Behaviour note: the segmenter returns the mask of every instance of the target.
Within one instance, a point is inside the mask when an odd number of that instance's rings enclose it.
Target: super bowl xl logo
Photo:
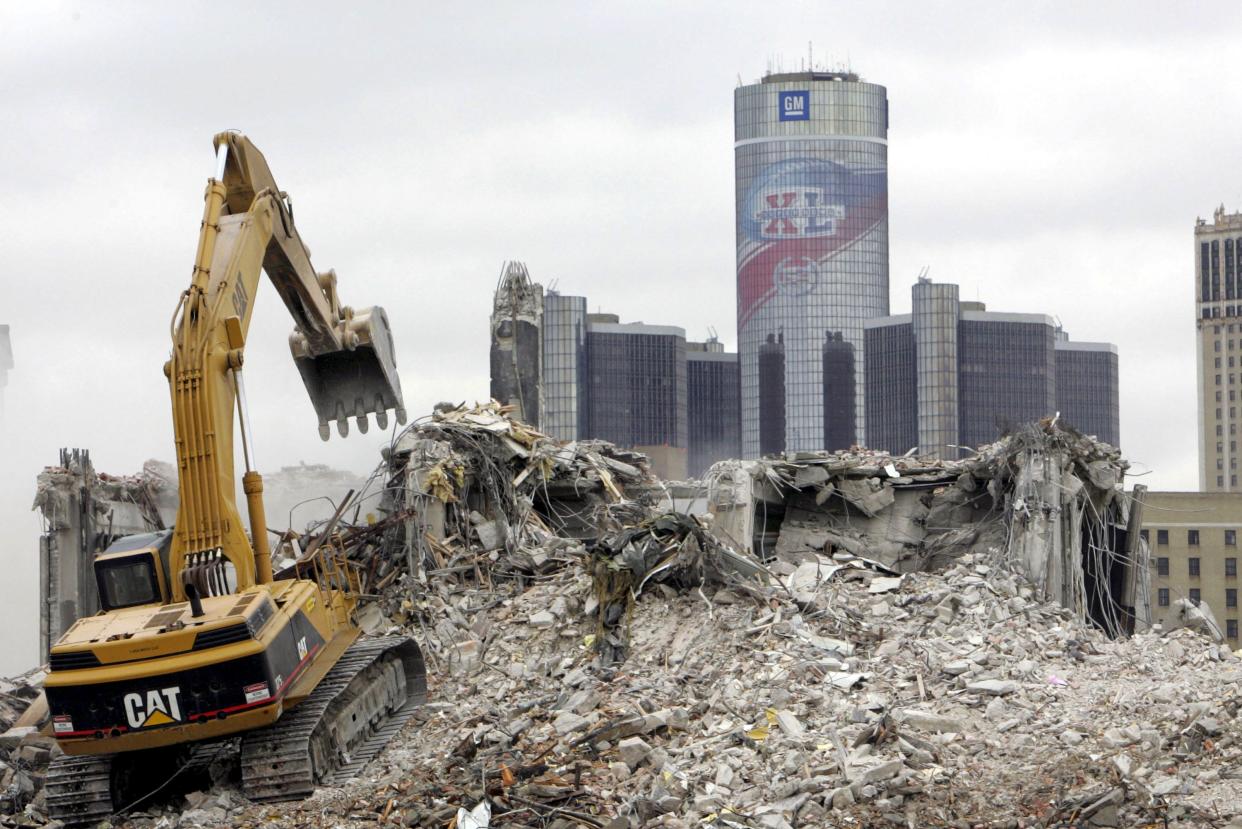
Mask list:
[[[181,714],[179,706],[179,697],[181,690],[178,685],[168,688],[148,691],[145,695],[140,693],[129,693],[124,696],[123,705],[129,725],[133,728],[140,728],[168,724],[181,721]]]
[[[825,204],[825,191],[821,189],[797,188],[763,194],[763,202],[755,212],[754,217],[760,228],[760,238],[765,239],[779,239],[830,236],[837,232],[837,222],[845,217],[845,207],[839,204]]]

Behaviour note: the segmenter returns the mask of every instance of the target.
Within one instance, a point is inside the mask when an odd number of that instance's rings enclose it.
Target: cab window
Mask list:
[[[160,594],[152,556],[148,554],[133,557],[96,562],[96,572],[102,606],[107,610],[160,602]]]

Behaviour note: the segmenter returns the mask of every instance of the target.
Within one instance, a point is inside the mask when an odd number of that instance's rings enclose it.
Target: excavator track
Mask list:
[[[196,773],[207,774],[209,766],[220,754],[228,740],[199,743],[176,750],[124,755],[60,756],[51,763],[46,781],[45,794],[49,817],[69,826],[94,824],[147,799],[154,788],[163,788],[172,778],[159,778],[155,770],[166,773],[169,767],[177,769],[172,776],[193,780]]]
[[[270,726],[242,736],[241,763],[243,792],[251,801],[286,801],[306,798],[318,784],[341,782],[358,773],[377,753],[426,700],[426,675],[421,651],[409,637],[387,637],[358,641],[349,648],[308,697]]]
[[[62,755],[52,762],[47,773],[45,793],[49,816],[67,825],[87,824],[106,819],[114,812],[111,782],[113,755],[83,756]]]

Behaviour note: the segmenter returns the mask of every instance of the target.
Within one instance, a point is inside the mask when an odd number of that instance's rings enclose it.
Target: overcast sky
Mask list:
[[[536,279],[632,320],[679,325],[700,340],[712,326],[735,344],[732,91],[778,61],[794,69],[812,47],[817,61],[844,63],[888,91],[892,311],[909,311],[911,284],[922,267],[996,310],[1054,314],[1075,339],[1114,341],[1120,349],[1122,446],[1152,488],[1196,487],[1192,224],[1220,204],[1242,209],[1242,180],[1235,168],[1242,131],[1241,14],[1237,2],[1197,3],[1193,12],[1170,3],[734,3],[17,3],[0,0],[0,322],[12,324],[15,356],[0,439],[0,560],[3,564],[0,673],[22,669],[36,659],[37,521],[28,510],[36,474],[64,446],[88,447],[99,470],[134,473],[146,458],[172,459],[169,405],[162,371],[174,302],[189,280],[214,132],[235,127],[251,135],[288,193],[317,267],[337,269],[344,302],[388,308],[409,412],[426,414],[435,401],[486,399],[489,298],[504,259],[523,259]],[[248,343],[247,373],[258,458],[266,470],[304,460],[364,471],[377,460],[377,434],[324,444],[284,342],[291,323],[266,282]]]

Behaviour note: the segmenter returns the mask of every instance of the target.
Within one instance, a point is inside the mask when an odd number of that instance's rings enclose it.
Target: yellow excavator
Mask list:
[[[379,306],[359,311],[340,304],[334,272],[316,273],[294,224],[291,202],[277,187],[264,157],[245,136],[229,132],[215,136],[216,169],[208,184],[191,285],[180,297],[171,325],[172,351],[164,370],[170,385],[180,501],[173,530],[121,539],[94,560],[102,612],[76,621],[52,648],[45,690],[52,733],[65,753],[49,769],[46,796],[50,816],[67,824],[93,823],[130,806],[161,778],[150,771],[201,765],[239,744],[243,794],[256,801],[302,798],[322,783],[349,777],[374,756],[426,698],[425,668],[419,647],[409,637],[361,638],[354,616],[360,590],[356,571],[331,542],[300,555],[288,578],[274,579],[259,473],[255,467],[243,379],[244,349],[261,272],[265,270],[296,323],[289,343],[326,441],[332,421],[347,436],[350,416],[364,433],[371,413],[385,429],[390,408],[400,423],[406,418],[387,318]],[[249,536],[236,507],[234,461],[234,411],[239,415]]]

